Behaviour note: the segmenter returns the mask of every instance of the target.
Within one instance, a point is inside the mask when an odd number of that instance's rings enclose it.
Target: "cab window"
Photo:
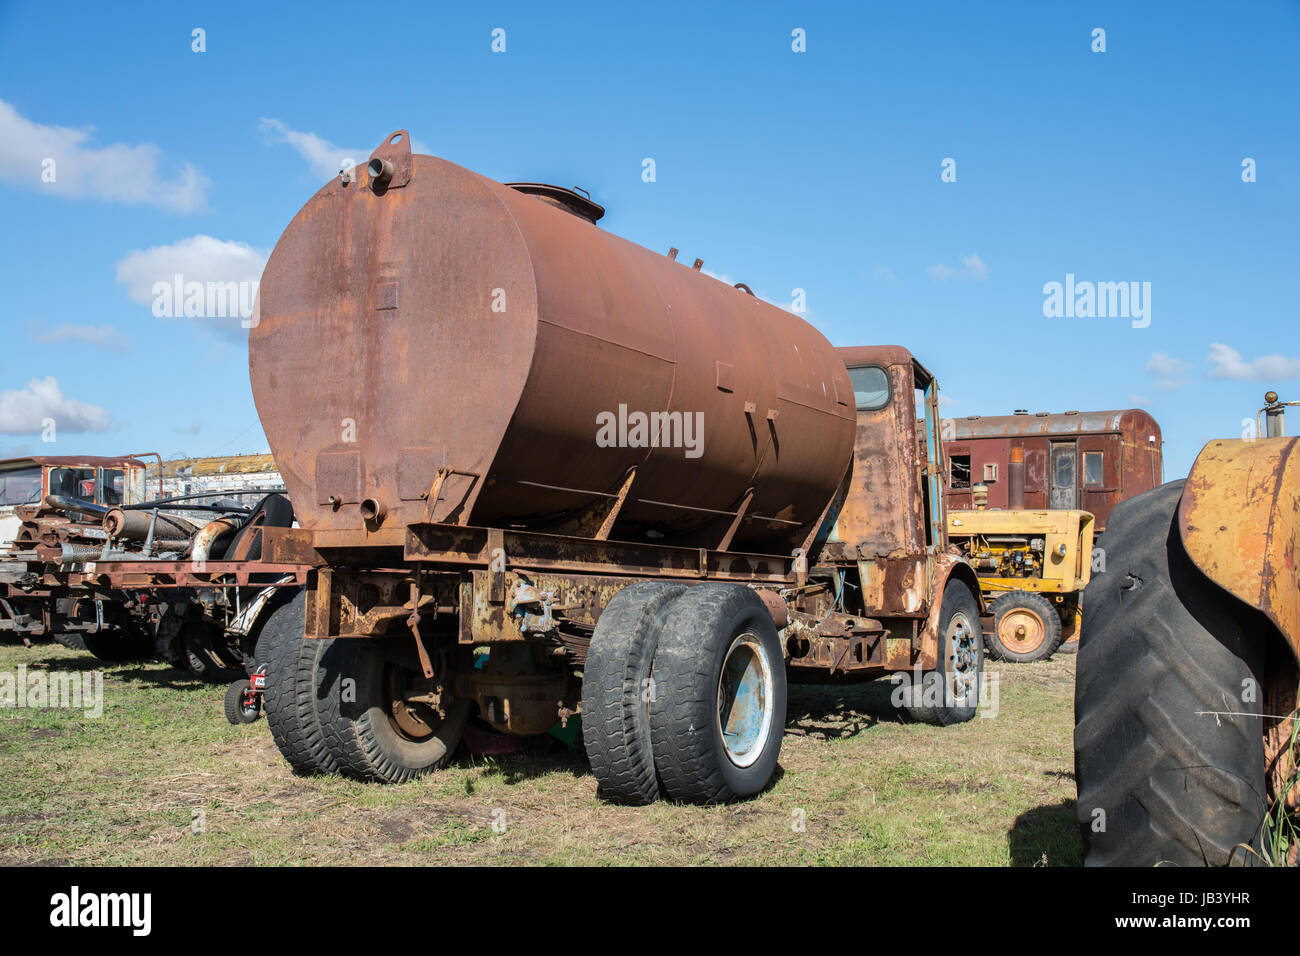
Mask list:
[[[881,409],[890,402],[890,384],[887,372],[879,366],[865,366],[849,369],[855,397],[855,406],[858,411],[869,411]]]

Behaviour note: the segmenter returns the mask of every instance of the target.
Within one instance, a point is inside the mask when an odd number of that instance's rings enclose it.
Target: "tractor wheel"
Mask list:
[[[1025,663],[1049,658],[1061,643],[1062,626],[1059,614],[1048,599],[1040,594],[1024,591],[1011,591],[996,598],[994,629],[987,639],[989,651],[997,658],[1008,662]]]
[[[652,670],[653,688],[650,717],[654,761],[663,793],[675,801],[716,803],[751,796],[767,786],[777,765],[786,715],[786,676],[783,650],[769,611],[754,590],[740,585],[699,584],[678,597],[661,632]]]
[[[424,701],[410,699],[428,692],[427,683],[420,671],[386,653],[384,639],[335,639],[322,658],[318,699],[322,726],[329,751],[343,773],[358,779],[390,783],[405,782],[445,766],[453,756],[469,716],[471,700],[452,700],[444,715]]]
[[[260,709],[256,702],[248,703],[245,699],[245,695],[250,689],[251,685],[249,679],[242,679],[231,683],[225,695],[224,702],[224,713],[228,721],[232,724],[237,725],[255,722],[260,717]]]
[[[641,582],[622,589],[603,610],[594,631],[584,666],[582,689],[582,729],[587,755],[601,795],[611,801],[633,804],[649,804],[659,797],[651,738],[649,710],[653,692],[652,667],[661,629],[677,598],[686,590],[683,585],[664,582]]]
[[[263,626],[258,643],[256,658],[268,665],[263,703],[269,727],[276,746],[295,772],[300,774],[331,773],[337,769],[337,763],[326,746],[317,707],[319,660],[330,641],[304,638],[306,592],[300,592],[293,600],[275,611]]]
[[[1243,702],[1243,688],[1258,685],[1263,648],[1240,628],[1228,599],[1192,562],[1184,550],[1175,516],[1185,482],[1177,480],[1125,501],[1112,512],[1106,534],[1107,570],[1092,578],[1084,594],[1084,623],[1077,665],[1074,736],[1078,819],[1084,842],[1086,865],[1150,866],[1163,862],[1195,867],[1245,861],[1253,857],[1239,845],[1256,846],[1265,812],[1265,766],[1259,702]]]
[[[914,701],[907,706],[908,715],[917,722],[945,726],[972,720],[977,710],[981,691],[984,666],[984,649],[983,634],[979,619],[979,605],[971,591],[962,581],[950,579],[945,586],[940,612],[937,667],[922,675],[922,686],[911,688]]]

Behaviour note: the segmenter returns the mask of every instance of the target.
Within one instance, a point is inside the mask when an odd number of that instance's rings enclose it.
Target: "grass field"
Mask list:
[[[296,778],[279,756],[264,721],[233,728],[220,713],[224,688],[206,685],[160,662],[112,666],[58,645],[0,645],[0,675],[17,670],[104,671],[104,713],[96,719],[70,709],[0,708],[0,864],[659,864],[1079,865],[1082,846],[1075,826],[1072,742],[1073,655],[1034,665],[988,664],[998,678],[998,715],[946,729],[902,723],[889,701],[890,684],[846,688],[793,687],[778,776],[764,793],[738,805],[622,807],[601,802],[581,752],[560,748],[546,757],[463,757],[441,772],[400,787],[363,784],[335,777]]]

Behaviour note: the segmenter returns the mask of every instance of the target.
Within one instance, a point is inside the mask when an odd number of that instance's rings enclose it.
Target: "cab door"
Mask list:
[[[1076,441],[1054,441],[1050,443],[1049,460],[1049,509],[1071,510],[1077,508],[1078,469]]]

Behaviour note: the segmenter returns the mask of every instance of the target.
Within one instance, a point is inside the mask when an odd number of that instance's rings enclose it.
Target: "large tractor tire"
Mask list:
[[[769,610],[753,590],[742,585],[699,583],[677,598],[661,632],[652,668],[653,688],[650,713],[653,754],[662,792],[675,801],[715,803],[751,796],[766,788],[777,765],[786,716],[787,684],[783,650]]]
[[[325,743],[339,771],[356,779],[400,784],[441,768],[450,761],[461,739],[472,705],[469,699],[452,700],[444,716],[428,704],[404,700],[412,682],[421,682],[422,674],[389,653],[384,639],[333,639],[322,657],[317,699]]]
[[[1243,701],[1243,690],[1259,677],[1263,648],[1240,628],[1228,596],[1202,574],[1185,553],[1175,518],[1185,482],[1177,480],[1125,501],[1112,512],[1106,534],[1106,571],[1092,578],[1084,594],[1084,619],[1076,676],[1075,751],[1078,819],[1085,846],[1085,865],[1149,866],[1166,862],[1187,866],[1222,865],[1254,859],[1242,846],[1257,846],[1265,810],[1265,761],[1259,712],[1263,681],[1251,702]]]
[[[979,604],[970,589],[960,580],[950,579],[945,586],[939,619],[937,667],[922,676],[922,687],[912,689],[914,702],[907,705],[907,712],[915,722],[946,726],[971,720],[976,714],[981,696],[984,667],[984,639],[979,617]]]
[[[988,650],[999,660],[1016,663],[1029,663],[1049,658],[1061,644],[1062,626],[1060,616],[1050,601],[1041,594],[1025,591],[1013,591],[997,596],[994,607],[994,628],[987,638]]]
[[[684,585],[662,582],[640,582],[621,590],[602,611],[594,632],[584,666],[582,690],[582,730],[585,748],[601,795],[610,801],[644,805],[655,801],[659,796],[650,727],[650,702],[654,694],[652,667],[661,630],[674,603],[686,589]]]
[[[268,724],[277,747],[295,772],[300,774],[331,773],[337,769],[337,763],[325,742],[317,706],[320,657],[331,641],[304,638],[306,594],[305,590],[273,613],[264,626],[259,637],[256,657],[268,667],[263,703]]]

